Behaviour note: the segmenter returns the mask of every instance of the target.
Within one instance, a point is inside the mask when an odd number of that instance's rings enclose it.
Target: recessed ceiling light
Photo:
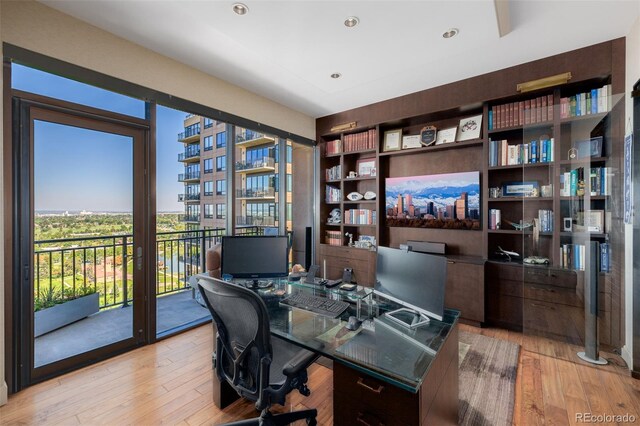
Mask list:
[[[333,73],[332,75],[331,73],[331,78],[336,79],[340,78],[341,77],[341,73]]]
[[[359,24],[359,20],[358,18],[354,16],[350,16],[344,21],[344,25],[349,28],[354,27]]]
[[[447,39],[456,36],[459,32],[460,31],[456,28],[451,28],[442,34],[443,38]]]
[[[237,3],[233,4],[232,8],[235,13],[239,15],[245,15],[249,10],[247,6],[245,4],[241,3]]]

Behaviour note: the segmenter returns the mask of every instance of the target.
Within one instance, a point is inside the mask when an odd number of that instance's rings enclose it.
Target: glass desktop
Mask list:
[[[402,307],[397,303],[374,294],[372,288],[360,287],[353,291],[343,291],[339,287],[328,289],[317,285],[274,278],[272,288],[256,290],[265,302],[270,318],[271,332],[284,339],[318,353],[411,392],[417,392],[433,361],[460,315],[457,311],[446,310],[442,321],[433,319],[426,325],[413,329],[399,326],[382,314]],[[337,318],[330,318],[280,304],[280,300],[297,291],[349,302],[351,306]],[[355,316],[364,321],[356,331],[344,328],[350,316]],[[245,280],[237,280],[241,285]]]

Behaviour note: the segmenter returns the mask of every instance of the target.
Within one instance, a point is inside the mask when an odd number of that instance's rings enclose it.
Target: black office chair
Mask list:
[[[318,356],[314,353],[297,347],[278,338],[271,338],[268,313],[265,303],[256,293],[241,286],[213,278],[200,278],[198,286],[217,328],[214,368],[220,381],[226,381],[243,397],[256,402],[255,407],[262,412],[259,418],[231,423],[229,425],[286,425],[298,420],[306,419],[308,425],[316,425],[317,410],[313,409],[274,415],[268,411],[273,403],[284,405],[287,394],[296,388],[302,395],[309,396],[310,392],[307,386],[307,368]]]

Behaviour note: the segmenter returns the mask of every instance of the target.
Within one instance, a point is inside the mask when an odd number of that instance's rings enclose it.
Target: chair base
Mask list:
[[[223,426],[284,426],[299,420],[307,420],[307,424],[311,426],[316,426],[317,409],[311,409],[279,414],[274,415],[265,409],[258,418],[250,419],[226,424]]]

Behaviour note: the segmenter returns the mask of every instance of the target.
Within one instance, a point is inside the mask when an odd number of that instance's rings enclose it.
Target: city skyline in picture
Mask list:
[[[480,192],[479,171],[392,178],[385,179],[386,186],[385,197],[386,217],[388,226],[398,226],[432,228],[463,229],[480,229]]]

